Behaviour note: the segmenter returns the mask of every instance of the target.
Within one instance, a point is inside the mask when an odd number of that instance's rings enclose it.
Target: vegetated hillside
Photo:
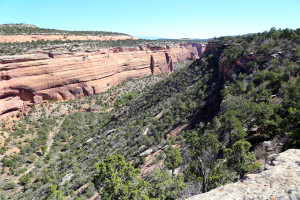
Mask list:
[[[299,148],[300,82],[299,76],[300,44],[300,30],[278,30],[272,29],[268,32],[238,37],[224,37],[210,42],[202,58],[178,70],[166,77],[150,77],[126,83],[111,89],[102,95],[82,98],[71,101],[49,103],[35,108],[27,117],[11,122],[2,122],[2,138],[6,139],[2,147],[2,171],[1,178],[2,196],[24,199],[56,199],[66,197],[76,199],[98,198],[105,199],[169,199],[182,198],[210,190],[218,186],[242,177],[247,173],[256,171],[260,165],[255,158],[264,159],[266,155],[292,147]],[[140,172],[134,168],[141,168],[141,174],[137,176]],[[12,150],[7,147],[17,147]]]
[[[104,36],[108,35],[127,35],[127,34],[115,32],[97,31],[71,31],[52,29],[44,28],[40,28],[36,26],[32,25],[24,24],[2,24],[4,25],[0,25],[0,35],[31,35],[50,34],[57,34],[76,35],[100,35]]]
[[[142,45],[146,44],[151,45],[158,45],[156,46],[164,45],[168,45],[173,44],[178,42],[174,41],[170,42],[164,41],[142,40],[143,39],[135,40],[128,39],[124,40],[107,40],[103,41],[81,40],[51,40],[53,41],[47,40],[42,40],[27,42],[14,42],[0,43],[0,56],[9,55],[14,55],[18,54],[42,52],[56,53],[58,52],[71,53],[75,51],[89,51],[98,50],[99,48],[120,47],[130,47]]]

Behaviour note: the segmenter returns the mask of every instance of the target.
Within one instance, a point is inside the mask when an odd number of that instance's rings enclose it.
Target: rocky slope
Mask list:
[[[59,54],[43,53],[0,57],[0,115],[7,114],[18,110],[26,111],[28,107],[33,103],[40,103],[44,100],[64,100],[79,96],[99,93],[125,80],[143,77],[151,74],[171,73],[173,62],[178,62],[187,59],[195,59],[202,55],[205,47],[193,42],[189,44],[178,44],[171,46],[151,46],[147,45],[130,48],[124,48],[118,47],[89,52],[76,52],[64,54]]]
[[[291,149],[282,153],[269,156],[267,164],[263,167],[263,171],[257,174],[249,174],[243,179],[235,183],[230,184],[222,186],[213,190],[209,192],[191,197],[189,200],[212,199],[233,199],[237,200],[264,199],[268,199],[272,200],[279,199],[286,200],[295,199],[300,199],[300,154],[300,149]]]

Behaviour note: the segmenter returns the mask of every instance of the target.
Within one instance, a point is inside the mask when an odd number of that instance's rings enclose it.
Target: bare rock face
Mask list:
[[[25,62],[29,61],[42,60],[50,58],[48,54],[44,54],[40,53],[42,54],[30,54],[20,55],[8,56],[4,56],[0,57],[0,64],[12,63],[19,62]]]
[[[40,103],[45,100],[62,100],[71,99],[77,96],[84,96],[99,93],[126,80],[143,77],[152,74],[171,73],[173,70],[173,62],[178,62],[187,59],[191,59],[191,55],[198,53],[198,49],[192,43],[183,45],[174,45],[168,49],[165,47],[150,46],[131,48],[121,48],[101,49],[96,51],[86,52],[75,52],[72,54],[50,55],[47,53],[31,54],[15,56],[4,56],[0,57],[0,114],[23,109],[21,108],[32,103]]]
[[[268,163],[264,168],[264,171],[257,174],[249,174],[243,179],[235,183],[230,184],[217,188],[206,193],[194,196],[189,198],[188,200],[214,200],[218,199],[227,200],[262,200],[269,199],[273,200],[277,199],[284,200],[295,200],[300,199],[300,149],[291,149],[276,155],[269,156]]]
[[[221,45],[218,41],[208,41],[206,48],[207,51],[211,51],[222,46]]]
[[[16,111],[17,110],[21,110],[23,106],[23,101],[19,98],[21,97],[15,96],[13,97],[9,97],[5,99],[0,99],[0,115],[4,114],[8,112]]]
[[[226,80],[230,77],[231,73],[230,74],[230,69],[233,68],[231,65],[228,65],[224,63],[220,60],[218,64],[218,72],[220,80],[222,77],[225,81]]]

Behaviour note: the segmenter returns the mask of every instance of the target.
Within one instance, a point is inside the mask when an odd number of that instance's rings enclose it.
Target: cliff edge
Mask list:
[[[268,161],[264,167],[264,171],[257,174],[249,174],[243,179],[235,183],[230,184],[219,187],[206,193],[193,196],[187,199],[190,200],[198,200],[203,199],[208,200],[212,199],[233,200],[264,200],[268,199],[273,200],[289,200],[293,200],[300,199],[300,149],[290,149],[286,151],[277,155],[272,155],[268,157]]]

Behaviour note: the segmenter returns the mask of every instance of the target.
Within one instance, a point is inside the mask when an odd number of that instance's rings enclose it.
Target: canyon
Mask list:
[[[128,37],[121,33],[89,32],[91,37],[108,36],[105,41],[75,40],[60,38],[54,41],[0,43],[0,197],[11,199],[44,199],[57,194],[68,199],[105,199],[105,195],[111,195],[112,188],[122,198],[134,199],[142,196],[159,199],[299,199],[299,141],[298,135],[299,109],[299,73],[300,47],[295,38],[287,35],[287,31],[270,32],[240,36],[215,38],[205,43],[176,40],[113,40],[108,38]],[[116,183],[123,188],[107,187],[98,167],[116,155],[120,155],[120,159],[132,166],[131,171],[141,169],[142,186],[139,179]],[[87,33],[46,30],[29,25],[7,25],[1,33],[21,35],[32,34],[42,36],[52,33],[53,37],[60,34],[65,37],[78,34],[82,38],[87,37]],[[107,180],[115,180],[120,174],[120,169],[109,171]],[[137,197],[128,197],[127,192],[133,193]],[[279,37],[276,45],[274,41],[274,36]],[[290,31],[295,35],[300,32]]]
[[[80,51],[69,53],[54,54],[41,52],[32,54],[5,56],[0,57],[0,116],[4,117],[19,112],[27,112],[34,103],[40,103],[46,100],[65,100],[74,98],[78,96],[85,96],[93,94],[98,94],[126,80],[139,78],[150,75],[167,74],[173,72],[173,63],[180,62],[188,59],[193,60],[200,58],[205,49],[205,45],[197,43],[180,43],[176,44],[162,46],[152,46],[148,44],[132,47],[123,47],[105,48],[92,51]]]

